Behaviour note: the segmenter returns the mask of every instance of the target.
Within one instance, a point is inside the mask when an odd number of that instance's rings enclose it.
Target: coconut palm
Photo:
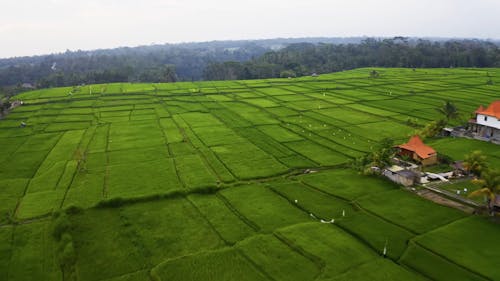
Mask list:
[[[464,167],[467,172],[470,173],[474,174],[478,176],[481,176],[482,171],[488,170],[487,169],[487,167],[486,156],[482,154],[482,152],[478,150],[477,150],[465,155],[465,156],[463,164]]]
[[[469,194],[469,197],[482,196],[486,197],[487,206],[491,213],[493,206],[492,202],[495,202],[496,197],[500,192],[500,170],[496,169],[497,170],[490,170],[483,172],[481,179],[476,179],[472,181],[475,184],[481,187],[481,188]]]
[[[452,102],[448,101],[446,101],[443,105],[442,107],[437,108],[438,111],[443,114],[447,121],[454,120],[452,119],[457,119],[459,115],[458,109]]]

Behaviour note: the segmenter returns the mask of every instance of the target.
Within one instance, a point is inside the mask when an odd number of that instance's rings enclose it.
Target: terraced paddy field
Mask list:
[[[25,102],[0,122],[0,280],[73,280],[92,281],[149,280],[500,280],[500,261],[499,224],[427,201],[383,179],[359,175],[349,168],[350,161],[372,150],[382,138],[391,137],[403,143],[417,128],[439,117],[436,108],[449,99],[458,106],[465,121],[480,104],[484,105],[500,98],[500,69],[378,69],[380,78],[370,78],[370,69],[360,69],[316,77],[243,81],[191,82],[164,84],[111,84],[41,90],[18,95]],[[493,166],[500,163],[500,148],[492,144],[466,139],[427,140],[440,152],[458,160],[473,149],[482,149]],[[303,174],[304,169],[314,169],[317,173]],[[493,85],[485,84],[491,77]]]

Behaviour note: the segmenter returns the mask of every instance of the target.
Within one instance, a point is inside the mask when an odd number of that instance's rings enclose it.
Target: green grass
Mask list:
[[[347,271],[352,268],[377,258],[377,255],[368,248],[347,233],[334,226],[327,224],[315,223],[300,224],[279,230],[279,234],[285,237],[286,240],[301,248],[306,252],[318,258],[324,263],[324,267],[319,277],[323,279],[330,278]]]
[[[206,195],[192,194],[188,198],[209,222],[227,243],[234,244],[254,234],[256,232],[250,226],[243,221],[216,196],[214,195],[210,196]]]
[[[217,178],[205,164],[201,157],[197,155],[186,155],[184,156],[176,157],[175,162],[178,173],[181,180],[188,188],[192,188],[212,186],[216,186]]]
[[[28,183],[28,179],[7,179],[0,181],[0,200],[2,203],[0,206],[0,223],[5,223],[9,216],[13,215],[15,209],[17,205],[18,201],[24,194],[24,192]]]
[[[74,232],[72,231],[75,248],[79,257],[92,257],[92,259],[82,258],[77,259],[76,265],[79,269],[78,276],[79,280],[97,280],[109,278],[127,273],[134,272],[146,267],[148,263],[147,259],[140,253],[138,248],[130,238],[131,232],[131,227],[124,226],[125,222],[119,217],[119,210],[109,210],[105,211],[95,210],[91,210],[73,217]]]
[[[442,139],[429,140],[428,143],[430,145],[438,152],[448,156],[455,160],[464,160],[465,155],[475,150],[480,150],[483,154],[487,156],[488,163],[493,167],[498,167],[500,164],[500,150],[498,149],[498,145],[477,140],[468,139],[460,138],[440,138]]]
[[[275,140],[279,142],[299,141],[303,139],[303,138],[296,134],[288,130],[287,129],[277,125],[268,125],[266,126],[260,126],[259,129],[260,130]]]
[[[496,268],[496,261],[500,259],[500,248],[495,238],[500,230],[500,225],[489,223],[486,219],[477,217],[472,217],[458,221],[428,233],[416,239],[415,242],[432,251],[474,272],[480,272],[482,275],[494,280],[500,279],[500,274]]]
[[[428,280],[424,276],[406,269],[390,261],[383,259],[377,259],[373,261],[366,263],[354,268],[343,274],[330,278],[320,280],[328,280],[332,281],[349,280],[354,281],[358,280],[360,281],[364,280],[381,281],[399,281],[406,280],[410,281],[423,280],[421,281]]]
[[[162,159],[157,161],[145,162],[134,164],[115,165],[109,167],[108,177],[105,194],[109,197],[115,197],[130,198],[139,196],[143,196],[166,193],[173,190],[183,189],[176,174],[176,168],[172,159]]]
[[[345,217],[340,217],[336,223],[346,230],[349,233],[367,243],[377,253],[382,254],[385,246],[387,251],[386,256],[396,261],[403,253],[406,250],[408,241],[415,235],[408,231],[378,217],[362,211],[352,211],[347,209],[346,212]]]
[[[8,226],[10,227],[6,227],[0,228],[0,241],[3,241],[0,245],[0,271],[2,279],[4,279],[8,280],[7,278],[9,267],[9,263],[11,258],[12,248],[12,234],[14,227]]]
[[[381,178],[360,176],[356,171],[348,169],[336,169],[318,173],[313,173],[299,177],[298,180],[333,195],[350,201],[362,196],[369,194],[374,194],[393,189],[397,186],[396,185],[386,180]]]
[[[46,215],[51,213],[57,205],[62,199],[62,193],[58,192],[50,190],[51,191],[45,191],[33,193],[26,194],[22,199],[19,205],[19,208],[16,217],[20,219],[26,219]]]
[[[286,143],[286,146],[297,153],[323,166],[335,165],[347,162],[349,159],[348,157],[319,144],[313,143],[309,141],[300,141],[298,142],[294,142]]]
[[[450,281],[455,280],[487,280],[448,260],[415,244],[411,243],[409,246],[407,251],[401,259],[401,263],[421,273],[421,274],[434,280]]]
[[[239,81],[206,81],[151,84],[147,83],[117,83],[37,90],[16,96],[25,102],[0,121],[0,280],[63,280],[60,263],[63,245],[52,236],[54,221],[66,216],[70,222],[64,239],[72,239],[76,257],[74,267],[77,281],[189,280],[437,280],[500,280],[496,269],[498,225],[493,222],[438,205],[403,190],[386,179],[362,175],[348,168],[352,160],[374,149],[382,138],[389,137],[402,144],[417,128],[406,125],[409,118],[422,126],[440,116],[435,108],[452,99],[465,119],[481,104],[485,105],[498,98],[498,85],[484,85],[486,70],[494,81],[499,81],[499,69],[376,69],[382,74],[376,79],[368,79],[371,67],[311,77]],[[482,150],[492,167],[500,165],[500,151],[495,144],[459,138],[438,138],[425,140],[440,153],[460,161],[469,151]],[[465,187],[473,189],[467,182],[443,187],[452,192]],[[381,257],[384,246],[388,248],[386,259]],[[66,269],[64,280],[72,280]],[[19,126],[22,121],[28,122],[24,129]]]
[[[50,233],[51,230],[49,222],[38,222],[25,225],[15,226],[12,243],[12,252],[8,266],[8,280],[62,280],[62,274],[58,265],[54,250],[56,245]],[[5,272],[1,274],[4,276]]]
[[[284,173],[289,169],[279,162],[270,155],[266,153],[251,143],[237,143],[233,144],[213,147],[212,149],[217,156],[231,172],[235,176],[240,179],[246,179],[266,177]],[[238,150],[237,154],[233,153]]]
[[[266,232],[288,225],[312,220],[309,216],[296,208],[289,202],[273,192],[262,186],[254,185],[240,186],[235,188],[224,190],[221,193],[229,202],[235,208],[245,217],[256,225],[261,229]]]
[[[105,173],[102,171],[98,172],[80,172],[76,173],[75,177],[67,192],[63,205],[65,207],[72,206],[76,206],[84,208],[88,208],[94,206],[100,201],[104,199],[104,191]]]
[[[343,210],[351,211],[352,207],[348,202],[318,191],[299,183],[287,182],[279,182],[275,183],[271,182],[269,185],[272,190],[292,203],[302,208],[308,212],[313,214],[317,217],[328,221],[333,218],[337,218],[341,216]]]
[[[242,251],[244,255],[251,259],[256,266],[273,278],[271,280],[295,280],[300,281],[313,280],[320,273],[321,265],[317,264],[313,260],[309,259],[300,253],[295,251],[287,245],[272,235],[258,235],[242,242],[238,247]]]
[[[164,262],[153,268],[151,275],[155,281],[177,280],[190,281],[204,280],[211,281],[228,281],[232,280],[253,281],[264,281],[268,279],[245,258],[237,251],[227,249],[218,251],[210,252],[192,256],[186,256]]]
[[[143,256],[149,257],[152,264],[157,264],[166,259],[177,257],[223,246],[223,242],[208,222],[199,213],[191,203],[184,199],[173,199],[175,200],[151,202],[138,204],[122,209],[119,216],[122,221],[129,230],[132,237],[132,241],[136,246]],[[189,236],[189,240],[184,238]]]
[[[435,204],[429,201],[402,190],[393,190],[370,195],[356,199],[356,201],[363,208],[396,224],[404,227],[416,233],[423,233],[467,216],[465,214],[457,210]],[[381,202],[393,202],[398,205],[388,204],[381,204]]]

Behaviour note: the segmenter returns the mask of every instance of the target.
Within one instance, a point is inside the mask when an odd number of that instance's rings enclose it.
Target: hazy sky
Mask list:
[[[193,0],[0,0],[0,57],[40,54],[80,49],[84,50],[109,47],[147,45],[153,43],[167,43],[235,39],[253,39],[283,37],[309,37],[324,36],[328,37],[369,36],[422,36],[492,38],[500,38],[500,0],[245,0],[221,0],[217,1]]]

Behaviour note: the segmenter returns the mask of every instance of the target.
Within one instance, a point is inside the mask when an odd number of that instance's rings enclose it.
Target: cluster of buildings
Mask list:
[[[438,162],[437,152],[431,147],[425,144],[418,135],[416,135],[411,137],[407,143],[401,144],[394,147],[397,149],[397,154],[401,160],[395,165],[384,170],[383,174],[394,182],[407,186],[411,186],[421,182],[421,172],[420,166],[427,166],[437,164]],[[412,162],[420,164],[417,165],[407,161],[412,159]]]
[[[399,163],[391,167],[386,168],[382,173],[394,182],[407,186],[411,186],[417,183],[421,183],[427,179],[421,172],[421,167],[433,165],[438,163],[438,156],[436,151],[431,147],[425,144],[419,136],[415,135],[410,138],[408,142],[396,146],[398,159]],[[470,137],[498,144],[500,144],[500,100],[492,102],[488,107],[480,106],[475,112],[475,118],[470,119],[466,130],[452,135],[459,136]],[[434,174],[429,174],[430,178],[444,180],[448,177],[457,173],[463,172],[463,168],[458,161],[453,167],[454,173]]]

